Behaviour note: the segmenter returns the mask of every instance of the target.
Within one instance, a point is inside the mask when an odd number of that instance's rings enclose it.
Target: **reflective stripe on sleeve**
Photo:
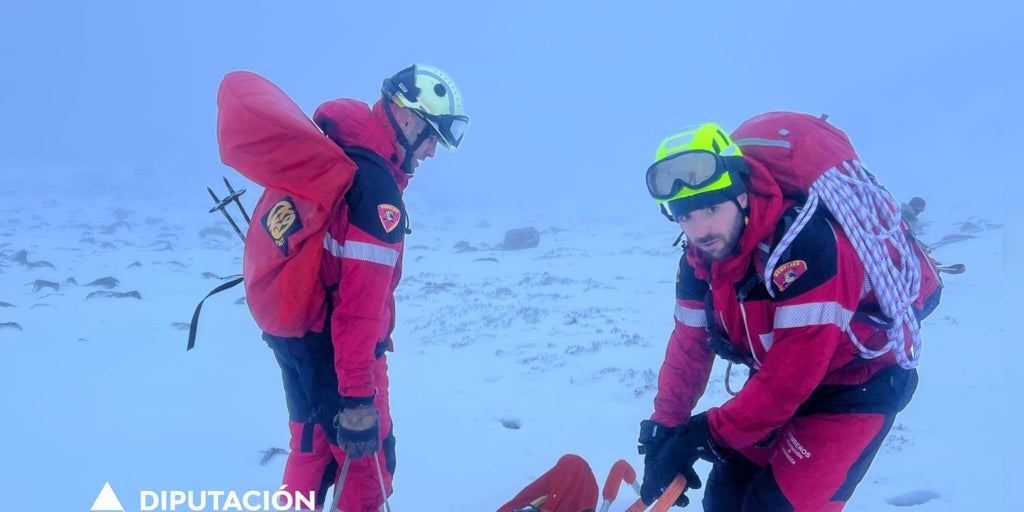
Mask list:
[[[674,313],[674,318],[686,326],[702,328],[707,326],[706,312],[702,309],[687,308],[677,303]]]
[[[854,313],[844,308],[836,302],[818,302],[805,304],[782,306],[776,309],[774,323],[774,329],[822,325],[835,325],[845,331],[849,325]]]
[[[342,258],[343,246],[339,242],[331,237],[330,233],[326,233],[324,241],[324,249],[334,256],[338,258]]]
[[[397,264],[399,254],[397,250],[368,243],[349,240],[344,246],[327,234],[324,241],[324,248],[334,256],[345,259],[355,259],[388,266],[393,267]]]

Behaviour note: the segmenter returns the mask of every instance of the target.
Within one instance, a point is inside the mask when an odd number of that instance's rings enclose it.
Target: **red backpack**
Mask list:
[[[284,92],[271,82],[253,72],[237,71],[224,76],[218,92],[217,136],[222,161],[265,189],[254,210],[244,244],[243,273],[247,304],[258,326],[270,334],[283,337],[301,337],[308,331],[324,306],[327,295],[319,276],[325,237],[331,216],[352,183],[357,166],[338,145],[329,139]],[[200,303],[194,314],[188,348],[193,346]],[[210,294],[232,285],[227,282]]]
[[[920,354],[920,321],[932,312],[940,301],[942,284],[937,267],[903,223],[899,203],[863,165],[847,135],[822,118],[791,112],[768,112],[745,121],[731,135],[745,157],[760,163],[768,169],[786,197],[804,202],[801,212],[768,258],[764,275],[772,275],[779,258],[819,206],[825,206],[852,243],[865,268],[883,316],[872,320],[887,331],[889,343],[880,350],[872,350],[854,341],[865,357],[874,358],[892,351],[903,368],[915,367]]]

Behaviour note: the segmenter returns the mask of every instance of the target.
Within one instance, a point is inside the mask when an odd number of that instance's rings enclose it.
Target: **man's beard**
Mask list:
[[[695,246],[700,254],[706,259],[713,261],[717,261],[733,255],[738,247],[738,243],[743,231],[745,225],[743,213],[739,213],[735,218],[734,222],[727,233],[723,235],[719,234],[713,234],[694,241]],[[718,248],[710,252],[699,247],[704,244],[715,240],[722,240]]]

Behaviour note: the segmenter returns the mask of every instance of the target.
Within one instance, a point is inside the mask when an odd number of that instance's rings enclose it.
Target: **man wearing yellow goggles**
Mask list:
[[[656,162],[649,167],[646,174],[646,182],[649,192],[669,219],[680,224],[687,236],[688,241],[710,260],[720,259],[731,253],[737,242],[744,225],[745,211],[748,205],[744,179],[749,170],[738,148],[721,129],[714,125],[705,125],[697,129],[686,131],[666,139],[659,148]],[[695,149],[704,147],[711,149]]]
[[[860,313],[878,311],[878,302],[863,290],[868,276],[852,242],[826,208],[808,210],[797,233],[786,238],[797,216],[797,199],[784,199],[777,175],[753,155],[743,156],[738,145],[716,125],[708,123],[666,138],[645,175],[648,191],[669,218],[680,225],[689,243],[678,267],[673,330],[659,374],[653,414],[640,423],[640,453],[645,455],[641,497],[648,505],[659,497],[681,473],[691,490],[702,486],[694,465],[699,458],[713,464],[702,499],[703,510],[712,512],[767,511],[840,511],[862,478],[899,412],[910,401],[917,384],[917,373],[896,365],[895,356],[860,358],[855,342],[875,347],[886,342],[886,326]],[[734,397],[701,413],[693,410],[707,387],[715,356],[750,367],[750,377]],[[780,140],[755,137],[743,140],[744,144],[788,148],[787,131],[779,131]],[[765,263],[784,238],[775,267]],[[686,506],[685,494],[675,504]]]

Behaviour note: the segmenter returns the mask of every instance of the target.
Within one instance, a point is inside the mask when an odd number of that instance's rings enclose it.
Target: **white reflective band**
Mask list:
[[[330,233],[326,233],[324,241],[324,249],[326,250],[334,256],[341,259],[343,252],[343,247],[341,244],[331,237]]]
[[[776,309],[774,323],[774,329],[791,328],[818,325],[836,325],[845,331],[853,316],[853,312],[845,309],[836,302],[819,302],[799,305],[783,306]]]
[[[675,319],[685,325],[692,327],[706,327],[707,325],[706,312],[702,309],[687,308],[677,304],[674,313]]]
[[[351,241],[350,239],[343,247],[343,258],[354,259],[376,263],[393,267],[396,265],[399,255],[398,251],[385,247],[363,242]]]
[[[790,142],[785,140],[770,139],[764,138],[747,138],[743,139],[735,140],[734,143],[742,148],[744,146],[768,146],[790,148],[791,146]]]

